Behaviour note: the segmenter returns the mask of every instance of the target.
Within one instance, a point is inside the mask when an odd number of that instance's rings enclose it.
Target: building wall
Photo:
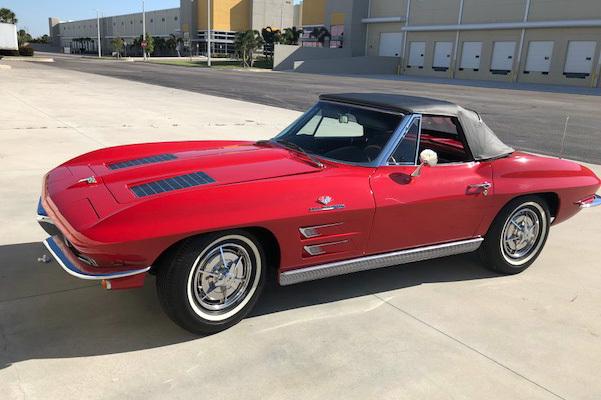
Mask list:
[[[394,1],[388,0],[372,0],[370,6],[369,17],[392,17],[405,15],[406,11],[406,6],[407,0],[398,0]]]
[[[217,31],[234,32],[243,31],[251,29],[260,30],[268,26],[276,28],[285,28],[293,26],[293,20],[294,6],[292,0],[211,0],[212,11],[211,16],[211,29]],[[207,31],[207,0],[197,0],[196,10],[197,20],[197,27],[196,31]],[[182,0],[183,3],[188,0]]]
[[[301,4],[296,4],[294,5],[293,18],[293,26],[299,28],[303,25],[302,11],[303,7],[301,2]]]
[[[258,30],[270,26],[273,28],[282,29],[288,28],[294,26],[294,5],[292,0],[254,0],[252,3],[252,28]]]
[[[530,12],[528,19],[532,21],[555,20],[581,20],[601,18],[601,1],[597,0],[531,0]]]
[[[460,0],[412,0],[406,36],[405,50],[401,62],[406,67],[410,51],[411,42],[425,42],[424,68],[405,68],[404,73],[411,75],[452,78],[558,84],[582,86],[601,85],[599,76],[601,65],[601,27],[563,28],[524,28],[524,40],[520,51],[522,29],[518,27],[511,29],[499,29],[492,26],[488,29],[472,30],[454,28],[460,21]],[[527,0],[464,0],[461,25],[472,24],[521,23],[526,16],[528,21],[538,21],[601,20],[601,0],[531,0],[527,17]],[[381,34],[388,32],[402,32],[405,28],[406,0],[371,0],[368,18],[401,17],[401,21],[368,23],[364,50],[368,56],[378,55]],[[565,70],[569,41],[593,41],[597,43],[596,51],[592,59],[593,66],[591,75],[584,77],[566,76]],[[548,73],[525,70],[531,41],[553,41],[553,50]],[[515,44],[511,72],[505,75],[499,71],[492,72],[492,60],[495,42],[511,41]],[[460,69],[464,42],[482,42],[479,70]],[[452,42],[451,66],[447,71],[434,70],[433,65],[436,42]],[[446,30],[437,30],[436,25],[450,25]]]
[[[463,10],[462,23],[466,24],[475,23],[516,22],[522,21],[524,16],[526,0],[464,0],[464,6]]]
[[[458,22],[460,0],[413,0],[411,3],[409,20],[411,25],[423,25],[446,24],[454,24]]]
[[[304,0],[302,4],[303,26],[321,26],[326,24],[325,19],[325,12],[327,0]]]
[[[252,0],[211,0],[211,29],[219,31],[244,31],[251,28],[251,12]],[[198,30],[203,31],[207,30],[207,4],[208,0],[198,0],[197,4],[198,26]]]

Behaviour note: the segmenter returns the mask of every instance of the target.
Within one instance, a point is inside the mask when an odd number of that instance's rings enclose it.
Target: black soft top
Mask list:
[[[339,93],[337,94],[324,94],[320,96],[320,100],[373,108],[404,114],[418,114],[450,116],[458,118],[462,126],[465,137],[475,160],[483,160],[503,157],[514,152],[514,149],[504,144],[484,122],[478,113],[466,109],[451,102],[422,97],[380,93]]]

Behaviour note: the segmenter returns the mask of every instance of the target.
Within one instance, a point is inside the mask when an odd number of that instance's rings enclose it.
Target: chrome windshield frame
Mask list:
[[[376,161],[375,160],[376,166],[412,166],[417,165],[417,160],[419,149],[419,144],[421,133],[421,128],[422,114],[408,114],[403,119],[398,127]],[[408,162],[389,164],[388,161],[408,132],[415,120],[419,120],[419,129],[415,153],[414,162]]]

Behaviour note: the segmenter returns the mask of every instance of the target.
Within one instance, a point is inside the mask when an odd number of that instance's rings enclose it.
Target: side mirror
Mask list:
[[[437,165],[438,159],[437,153],[429,149],[424,149],[420,154],[420,165],[416,169],[411,175],[413,177],[418,177],[421,173],[421,169],[425,166],[433,167]]]

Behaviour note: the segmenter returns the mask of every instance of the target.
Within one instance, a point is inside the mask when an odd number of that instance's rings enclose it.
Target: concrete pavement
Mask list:
[[[177,327],[161,312],[150,277],[144,289],[110,293],[93,284],[65,275],[56,263],[38,264],[35,259],[44,252],[38,241],[44,237],[34,215],[42,174],[57,164],[83,152],[103,146],[144,141],[219,138],[268,138],[297,116],[296,112],[167,88],[35,65],[14,63],[12,70],[0,72],[0,98],[5,100],[0,108],[0,220],[4,223],[0,235],[0,397],[10,399],[180,398],[253,399],[369,399],[598,399],[601,394],[598,372],[601,368],[601,276],[598,271],[601,209],[591,209],[552,229],[548,244],[540,259],[525,274],[503,277],[483,269],[472,254],[345,276],[283,288],[272,288],[264,294],[252,316],[226,332],[198,339]],[[600,175],[601,167],[591,166]]]

